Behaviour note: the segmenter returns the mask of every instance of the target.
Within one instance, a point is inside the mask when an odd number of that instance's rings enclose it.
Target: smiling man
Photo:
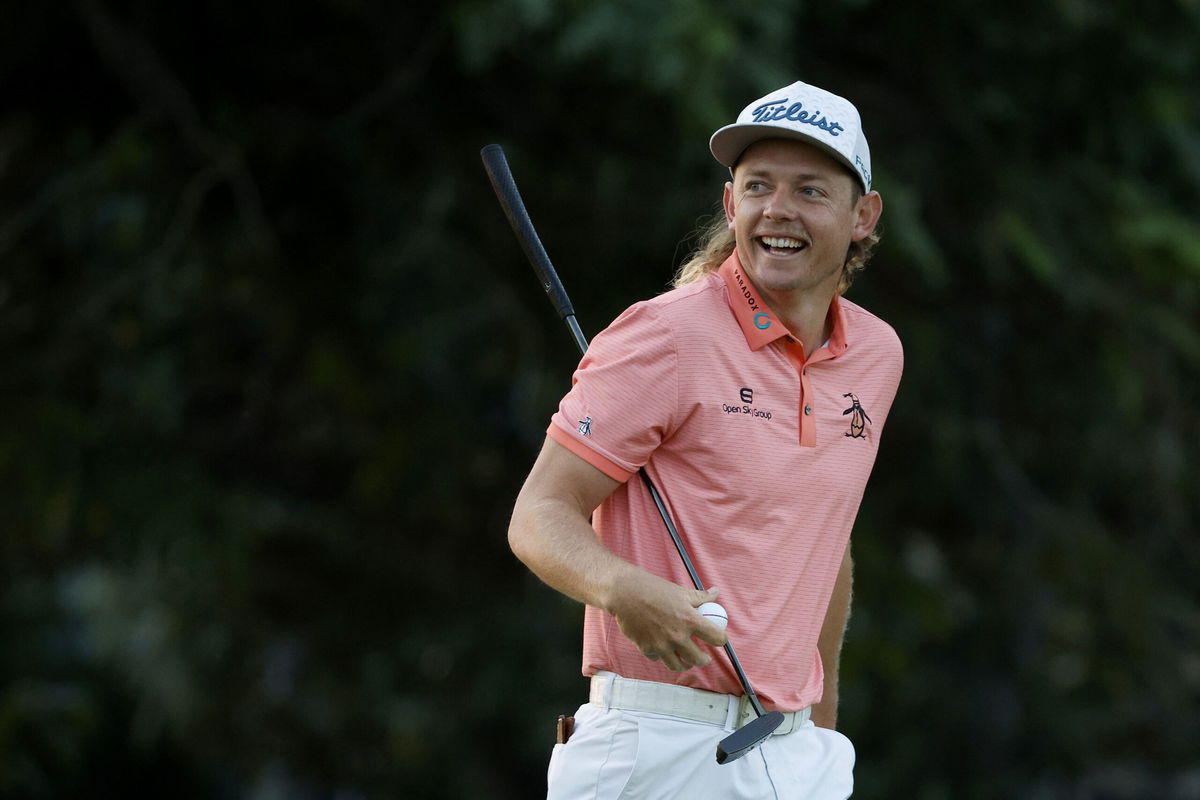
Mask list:
[[[546,442],[517,499],[508,535],[514,553],[549,585],[585,605],[582,672],[591,678],[590,700],[575,715],[574,733],[555,746],[548,774],[550,798],[848,798],[853,788],[854,747],[836,729],[839,655],[849,613],[852,575],[849,538],[902,370],[902,349],[891,327],[842,296],[874,246],[883,201],[871,187],[870,155],[857,111],[847,100],[810,85],[798,82],[756,100],[710,138],[710,151],[731,173],[723,194],[724,214],[708,229],[696,254],[679,270],[674,290],[629,308],[593,341],[549,427]],[[765,708],[785,713],[785,722],[757,750],[738,760],[718,766],[715,745],[751,716],[735,672],[720,647],[729,635]],[[628,480],[642,467],[662,491],[708,592],[694,590],[642,482]],[[712,625],[695,608],[719,596],[729,615],[727,630]]]

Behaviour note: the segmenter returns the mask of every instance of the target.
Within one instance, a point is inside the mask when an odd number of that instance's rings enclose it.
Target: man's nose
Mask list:
[[[764,215],[771,219],[792,219],[795,214],[794,199],[789,191],[782,189],[778,189],[770,195],[764,208]]]

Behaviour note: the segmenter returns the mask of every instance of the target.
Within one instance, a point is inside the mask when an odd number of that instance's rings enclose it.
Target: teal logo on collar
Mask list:
[[[769,315],[763,312],[755,313],[753,320],[755,327],[761,330],[765,330],[771,326],[772,321]]]

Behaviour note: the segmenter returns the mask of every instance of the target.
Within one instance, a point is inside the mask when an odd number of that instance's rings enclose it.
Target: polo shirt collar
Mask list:
[[[717,270],[727,286],[729,303],[751,350],[755,351],[776,340],[785,337],[792,341],[796,340],[761,297],[745,273],[735,250]],[[828,344],[830,355],[834,357],[841,355],[847,348],[847,339],[839,295],[834,295],[829,312],[833,322],[832,332]]]

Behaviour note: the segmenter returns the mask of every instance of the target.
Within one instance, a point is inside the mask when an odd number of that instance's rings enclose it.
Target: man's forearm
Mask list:
[[[853,565],[848,542],[847,547],[831,597],[818,642],[818,648],[824,672],[824,690],[821,700],[813,706],[812,719],[815,725],[831,729],[836,729],[839,694],[840,655],[849,616],[852,595]]]
[[[580,602],[607,610],[613,589],[632,566],[614,554],[600,542],[590,523],[591,512],[620,485],[548,438],[517,498],[508,531],[509,544],[515,555],[550,587]]]
[[[697,645],[696,638],[716,647],[727,641],[724,631],[703,618],[695,609],[704,601],[715,599],[715,591],[702,592],[672,583],[619,557],[602,543],[590,525],[589,515],[619,484],[549,438],[518,497],[509,528],[509,543],[515,555],[550,587],[582,603],[607,611],[616,619],[624,635],[649,658],[660,659],[666,667],[678,671],[710,663],[712,656]]]
[[[524,504],[518,501],[509,530],[509,541],[514,554],[535,574],[550,587],[582,603],[604,609],[608,608],[613,587],[619,584],[621,572],[633,567],[616,556],[599,541],[589,523],[578,511],[560,502],[541,500]]]

